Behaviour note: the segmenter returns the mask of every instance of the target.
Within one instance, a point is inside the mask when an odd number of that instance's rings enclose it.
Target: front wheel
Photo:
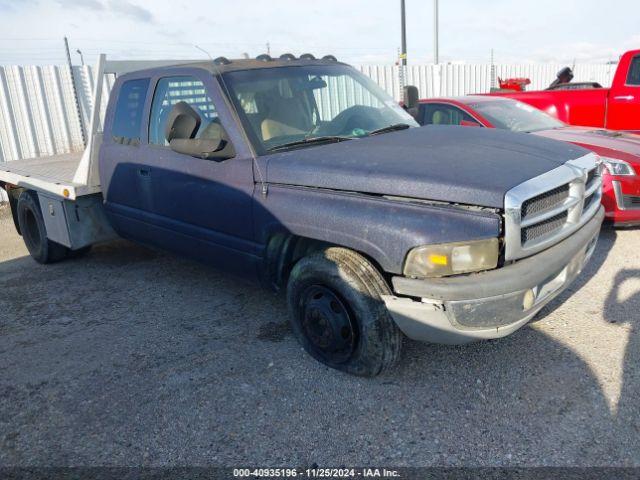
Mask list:
[[[390,316],[380,296],[390,294],[389,287],[380,273],[371,263],[358,253],[344,248],[333,247],[304,258],[295,265],[289,278],[287,296],[292,326],[295,335],[306,351],[317,360],[333,368],[361,376],[375,376],[392,367],[399,360],[402,343],[402,334]]]

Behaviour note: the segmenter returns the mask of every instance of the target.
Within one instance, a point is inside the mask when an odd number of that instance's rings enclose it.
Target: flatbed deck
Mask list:
[[[0,181],[17,186],[21,186],[48,192],[61,197],[73,200],[81,196],[100,192],[100,187],[80,184],[73,181],[75,175],[82,158],[82,153],[65,154],[11,161],[0,164]]]

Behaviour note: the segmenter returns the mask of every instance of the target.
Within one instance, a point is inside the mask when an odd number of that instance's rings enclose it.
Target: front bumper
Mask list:
[[[605,210],[601,207],[597,214],[577,232],[558,244],[540,253],[496,270],[465,276],[423,280],[393,277],[393,286],[397,296],[383,296],[386,306],[400,329],[410,338],[421,341],[449,344],[462,344],[477,340],[503,337],[525,325],[543,307],[570,285],[579,274],[594,252]]]

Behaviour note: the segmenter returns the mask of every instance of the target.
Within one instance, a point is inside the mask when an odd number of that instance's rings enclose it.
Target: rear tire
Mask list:
[[[26,246],[30,254],[38,263],[45,264],[56,262],[66,258],[69,250],[64,246],[49,240],[46,235],[46,229],[39,202],[35,194],[28,191],[23,191],[20,196],[17,203],[17,216],[20,229]]]
[[[295,335],[305,350],[318,361],[332,368],[356,375],[373,377],[389,369],[399,360],[402,344],[402,334],[389,314],[380,296],[391,294],[388,285],[378,270],[360,254],[344,248],[333,247],[301,259],[293,268],[289,278],[287,296],[292,326]]]

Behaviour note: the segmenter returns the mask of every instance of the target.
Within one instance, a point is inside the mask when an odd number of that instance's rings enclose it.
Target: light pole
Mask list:
[[[439,64],[439,23],[438,0],[434,0],[434,64]]]
[[[401,62],[402,66],[407,66],[407,55],[406,34],[406,17],[405,4],[405,0],[401,0]]]
[[[85,65],[82,51],[79,49],[76,50],[76,51],[80,56],[81,61],[81,65],[83,66]]]
[[[405,0],[401,0],[401,47],[399,71],[399,77],[400,95],[405,104],[407,100],[405,91],[406,81],[407,54],[406,35],[406,19]]]

